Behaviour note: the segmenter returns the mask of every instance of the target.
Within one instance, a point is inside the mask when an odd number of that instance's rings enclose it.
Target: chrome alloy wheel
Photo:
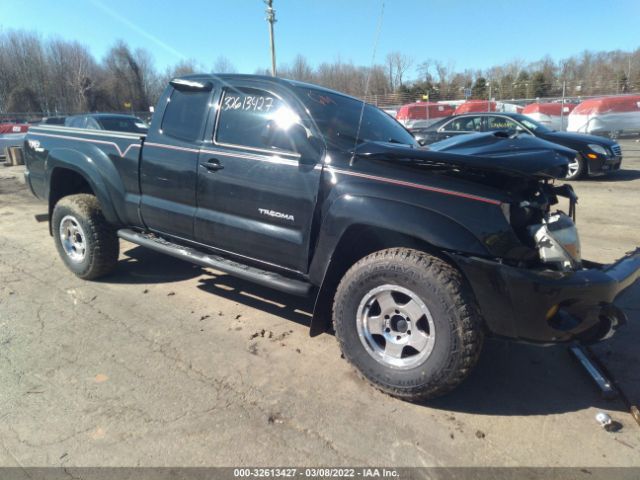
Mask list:
[[[401,369],[408,369],[420,364],[431,354],[435,341],[435,327],[433,319],[429,310],[422,300],[411,290],[396,285],[386,284],[370,290],[362,300],[357,311],[357,329],[359,337],[367,352],[376,360],[386,366]]]
[[[580,169],[580,162],[578,158],[574,157],[568,164],[568,171],[566,177],[567,178],[574,178],[578,173]]]
[[[74,262],[78,263],[84,260],[86,253],[86,236],[79,222],[73,216],[67,215],[60,221],[59,233],[61,244],[68,257]]]

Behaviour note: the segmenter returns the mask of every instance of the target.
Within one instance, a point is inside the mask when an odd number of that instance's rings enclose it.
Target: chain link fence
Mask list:
[[[631,92],[619,93],[601,88],[602,93],[589,95],[568,95],[567,90],[576,91],[575,85],[571,90],[564,85],[560,86],[561,94],[541,97],[533,97],[515,98],[502,95],[499,88],[493,89],[489,83],[486,95],[472,95],[469,88],[463,88],[457,93],[446,95],[444,99],[438,94],[434,99],[419,93],[403,92],[360,96],[363,100],[384,110],[393,115],[401,106],[416,102],[435,102],[448,104],[454,107],[468,100],[485,100],[487,110],[497,107],[491,102],[497,102],[500,111],[516,111],[509,107],[522,107],[535,103],[547,103],[578,104],[587,99],[603,97],[623,97],[632,94],[640,94],[640,87]],[[0,114],[0,123],[38,123],[46,119],[57,119],[57,121],[63,123],[66,116],[79,114],[64,112],[5,112]],[[149,111],[141,111],[121,110],[100,113],[115,113],[133,115],[150,124],[153,113]],[[49,120],[49,122],[55,124],[56,120]],[[554,89],[558,90],[558,85],[554,85]]]
[[[594,98],[607,97],[622,97],[640,93],[640,88],[637,92],[615,93],[608,93],[589,95],[552,95],[541,97],[515,98],[504,97],[497,95],[479,97],[471,95],[467,96],[462,93],[459,95],[449,95],[445,98],[431,98],[425,95],[408,93],[396,93],[369,95],[361,97],[365,101],[382,109],[396,109],[403,105],[420,101],[426,101],[444,103],[455,105],[462,103],[468,100],[479,100],[492,101],[512,104],[520,106],[525,106],[534,103],[549,103],[553,102],[562,103],[571,103],[578,104],[585,100]]]

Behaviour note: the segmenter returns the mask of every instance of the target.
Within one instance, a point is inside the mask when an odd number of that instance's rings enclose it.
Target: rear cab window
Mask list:
[[[164,112],[160,128],[162,134],[173,138],[187,142],[193,142],[201,139],[202,131],[205,121],[206,114],[209,104],[209,99],[211,95],[211,91],[185,91],[174,89],[171,94]]]

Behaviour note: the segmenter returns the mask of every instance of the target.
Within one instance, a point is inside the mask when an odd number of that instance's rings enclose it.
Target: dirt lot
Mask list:
[[[22,182],[20,168],[0,168],[0,466],[155,466],[246,465],[541,466],[640,466],[640,430],[621,401],[604,401],[564,347],[541,347],[488,341],[477,369],[463,386],[447,397],[426,405],[412,405],[383,395],[359,380],[341,357],[334,337],[308,337],[309,304],[298,299],[282,295],[122,242],[118,272],[101,282],[81,282],[61,265],[45,223],[34,219],[47,208],[31,197]],[[640,143],[626,141],[624,169],[607,179],[574,182],[580,201],[578,217],[585,257],[607,263],[640,244]],[[619,301],[632,320],[622,334],[595,349],[633,401],[640,402],[637,343],[640,338],[640,285],[636,284]],[[603,409],[624,426],[617,434],[600,429],[593,417]]]

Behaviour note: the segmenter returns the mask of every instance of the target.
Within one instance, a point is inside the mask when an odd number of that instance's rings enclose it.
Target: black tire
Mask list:
[[[344,357],[374,386],[393,396],[412,401],[431,399],[445,394],[460,384],[470,372],[477,362],[483,342],[483,332],[481,318],[473,294],[458,270],[443,260],[419,251],[403,248],[396,248],[376,252],[360,260],[348,270],[338,286],[333,307],[333,319],[335,331]],[[358,316],[367,295],[389,285],[397,286],[415,295],[429,311],[434,330],[432,349],[424,359],[417,357],[417,364],[400,368],[386,364],[371,353],[371,347],[366,347],[367,341],[361,338],[363,328]],[[405,345],[401,350],[401,357],[408,351]],[[418,320],[409,327],[417,330]],[[369,312],[376,308],[375,301]],[[420,321],[429,319],[425,314]],[[384,318],[381,313],[375,318]]]
[[[98,201],[95,196],[88,194],[77,194],[61,198],[54,208],[52,216],[52,230],[58,252],[67,267],[80,278],[89,280],[101,277],[111,272],[116,267],[119,251],[119,241],[114,228],[105,220]],[[79,237],[82,241],[74,243]],[[63,221],[65,226],[61,228]]]
[[[570,162],[570,167],[567,174],[565,178],[567,180],[577,180],[583,177],[586,170],[586,166],[584,158],[578,153],[574,162]],[[573,170],[571,167],[572,163],[578,167]]]

